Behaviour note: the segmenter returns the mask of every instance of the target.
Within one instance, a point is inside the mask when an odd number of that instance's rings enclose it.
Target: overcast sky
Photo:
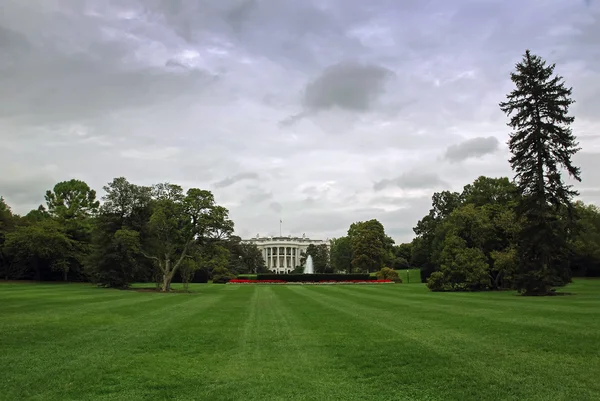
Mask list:
[[[445,189],[460,190],[479,175],[512,176],[507,160],[508,126],[498,104],[513,87],[508,75],[527,48],[551,62],[574,90],[575,131],[583,148],[575,161],[582,169],[583,183],[578,186],[585,201],[600,204],[600,135],[600,6],[596,0],[202,0],[2,0],[0,18],[0,192],[17,213],[24,213],[42,203],[44,193],[59,181],[78,177],[98,191],[114,177],[125,176],[132,182],[147,185],[165,181],[214,191],[217,202],[229,208],[239,236],[278,235],[280,217],[284,234],[324,238],[344,235],[351,222],[377,218],[397,242],[411,240],[413,226],[429,210],[432,192]]]

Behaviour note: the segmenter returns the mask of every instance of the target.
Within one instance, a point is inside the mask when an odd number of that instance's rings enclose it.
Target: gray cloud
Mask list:
[[[450,185],[440,178],[438,174],[415,171],[409,172],[404,173],[397,177],[392,179],[386,179],[376,182],[373,186],[374,191],[379,191],[389,187],[396,187],[409,190],[420,189],[433,189]]]
[[[304,96],[304,104],[308,110],[313,111],[329,110],[336,107],[346,110],[355,111],[366,111],[373,107],[374,102],[384,89],[385,80],[393,74],[390,70],[380,66],[350,62],[343,62],[329,67],[318,77],[307,85]]]
[[[488,137],[479,137],[467,140],[458,144],[449,146],[446,151],[445,156],[446,159],[452,162],[460,162],[470,158],[478,158],[495,152],[499,149],[500,143],[496,137],[492,136]]]
[[[242,204],[247,205],[254,205],[259,204],[272,198],[273,197],[273,193],[269,191],[266,191],[260,188],[253,188],[252,187],[248,188],[248,192],[242,199]]]
[[[228,177],[213,184],[214,188],[223,188],[228,187],[237,183],[244,180],[254,180],[259,178],[259,175],[257,173],[249,172],[244,172],[246,173],[241,173]]]
[[[279,218],[284,219],[283,232],[321,237],[343,235],[352,221],[378,218],[397,241],[410,240],[413,226],[429,210],[431,193],[442,188],[458,190],[481,174],[511,176],[505,144],[510,131],[497,105],[513,87],[509,74],[527,47],[554,63],[574,91],[575,132],[584,150],[574,160],[582,168],[583,182],[576,185],[585,201],[600,202],[594,191],[600,184],[594,174],[600,167],[598,151],[600,71],[600,4],[558,0],[543,3],[511,0],[457,1],[331,0],[323,1],[212,0],[40,1],[4,0],[0,17],[0,171],[0,193],[21,214],[43,202],[44,191],[58,181],[76,176],[98,190],[115,176],[126,176],[130,181],[145,185],[168,181],[187,187],[211,188],[218,202],[229,207],[238,235],[279,234]]]
[[[280,213],[283,209],[282,205],[280,203],[276,202],[271,202],[269,205],[269,209],[277,213]]]

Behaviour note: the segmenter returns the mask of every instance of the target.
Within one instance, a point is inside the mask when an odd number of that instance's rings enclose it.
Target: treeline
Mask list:
[[[227,209],[215,203],[213,195],[210,191],[192,188],[185,192],[180,186],[167,183],[145,186],[134,185],[121,176],[115,179],[103,188],[106,193],[101,204],[96,198],[96,192],[83,181],[73,179],[56,184],[45,196],[46,204],[24,216],[14,214],[4,200],[0,197],[0,278],[7,280],[28,279],[46,281],[88,281],[109,287],[125,288],[135,282],[155,282],[161,290],[168,291],[173,281],[189,282],[211,276],[214,282],[224,282],[240,273],[259,273],[264,271],[264,260],[256,245],[242,244],[240,238],[233,235],[235,225],[229,218]]]
[[[419,221],[414,229],[416,236],[413,242],[411,263],[421,267],[422,282],[427,282],[430,289],[440,291],[482,290],[515,288],[521,270],[519,265],[518,248],[527,244],[518,243],[525,224],[524,218],[519,218],[517,209],[521,201],[518,186],[507,178],[480,177],[472,183],[464,187],[462,193],[446,191],[433,194],[431,211]],[[556,215],[555,225],[566,237],[566,247],[554,249],[554,263],[566,267],[557,273],[556,280],[557,286],[569,280],[571,276],[600,276],[600,208],[578,201],[573,205],[574,225],[571,230],[567,230],[568,212],[566,208]]]
[[[332,240],[330,256],[331,269],[336,272],[358,273],[363,272],[376,272],[386,267],[396,270],[410,268],[411,244],[405,244],[395,245],[394,240],[385,233],[384,227],[376,218],[368,221],[352,223],[346,235]]]
[[[572,89],[565,86],[563,78],[554,74],[555,65],[547,65],[546,61],[527,50],[510,77],[515,87],[498,106],[509,118],[508,125],[512,130],[508,144],[511,153],[510,164],[515,174],[514,183],[505,178],[497,179],[481,177],[472,184],[465,187],[462,193],[444,192],[434,194],[432,209],[417,225],[414,230],[417,236],[413,243],[413,262],[421,265],[423,277],[430,289],[436,291],[456,291],[513,288],[525,295],[546,295],[571,281],[572,274],[599,276],[600,220],[597,208],[572,201],[579,194],[563,181],[562,175],[565,171],[574,180],[581,181],[580,169],[572,164],[571,159],[580,149],[570,126],[575,118],[569,115]]]

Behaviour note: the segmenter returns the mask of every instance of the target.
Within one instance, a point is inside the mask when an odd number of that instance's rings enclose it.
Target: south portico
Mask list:
[[[302,253],[312,244],[316,246],[324,244],[330,246],[330,240],[317,240],[308,238],[304,233],[301,237],[283,236],[275,237],[271,236],[267,237],[261,237],[258,233],[255,238],[242,240],[242,243],[247,243],[256,245],[263,254],[266,268],[271,271],[277,274],[283,274],[292,272],[300,263]]]

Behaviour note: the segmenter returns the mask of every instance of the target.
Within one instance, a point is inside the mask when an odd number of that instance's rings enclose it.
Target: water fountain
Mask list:
[[[306,260],[304,270],[304,274],[314,274],[314,270],[312,256],[310,255],[308,255]]]

